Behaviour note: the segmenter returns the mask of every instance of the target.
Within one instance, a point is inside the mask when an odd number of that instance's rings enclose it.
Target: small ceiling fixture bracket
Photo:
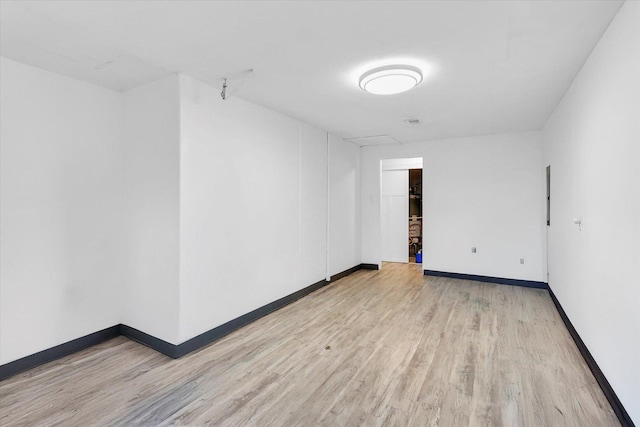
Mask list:
[[[222,90],[220,94],[222,99],[225,100],[226,100],[227,81],[227,80],[228,79],[224,78],[224,82],[222,88]]]
[[[232,95],[242,86],[246,79],[252,75],[255,69],[248,69],[242,71],[238,73],[233,74],[227,77],[222,78],[223,82],[222,89],[220,95],[223,100],[227,99]],[[227,90],[228,86],[227,81],[230,80],[232,83],[233,89],[229,94]]]

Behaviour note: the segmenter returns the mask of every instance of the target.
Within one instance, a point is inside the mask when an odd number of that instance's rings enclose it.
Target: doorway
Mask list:
[[[381,237],[381,262],[399,262],[403,263],[416,262],[421,257],[422,241],[422,158],[407,158],[381,160],[380,207]]]
[[[409,263],[422,263],[422,223],[423,219],[422,214],[422,169],[411,169],[408,171],[409,181],[409,221],[408,225],[409,235]]]

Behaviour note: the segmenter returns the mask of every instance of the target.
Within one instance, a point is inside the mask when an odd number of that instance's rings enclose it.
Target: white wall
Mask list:
[[[360,242],[360,148],[354,144],[329,134],[329,246],[328,276],[334,275],[361,264]]]
[[[385,159],[381,161],[381,171],[396,170],[423,169],[423,160],[420,156],[416,158],[405,158],[389,159]]]
[[[180,171],[179,88],[178,76],[173,76],[129,91],[124,94],[124,170],[123,174],[124,220],[123,232],[125,236],[123,252],[125,259],[123,267],[124,281],[124,312],[120,322],[172,343],[178,343],[179,301],[179,230]]]
[[[626,1],[544,128],[544,165],[551,164],[551,225],[549,229],[549,284],[578,332],[636,424],[640,424],[640,288],[640,28],[640,2]],[[582,232],[570,221],[576,216],[584,216],[584,228]]]
[[[380,214],[380,160],[385,159],[416,157],[423,157],[423,268],[429,270],[538,281],[545,281],[543,258],[543,227],[542,206],[543,178],[540,174],[541,164],[541,144],[539,131],[525,133],[482,136],[407,144],[365,147],[361,150],[362,188],[362,262],[379,264],[381,259]],[[471,247],[477,247],[477,254],[471,253]],[[525,258],[525,265],[520,265],[520,258]]]
[[[234,97],[222,102],[217,90],[185,76],[173,76],[120,94],[2,59],[2,209],[1,364],[120,323],[176,344],[325,278],[328,270],[338,272],[359,264],[359,148],[301,122]],[[330,240],[327,235],[329,217],[335,232]],[[329,188],[334,206],[331,216],[328,211]],[[333,152],[331,172],[328,163],[329,143]]]
[[[0,73],[0,184],[0,250],[2,255],[0,269],[0,365],[119,323],[120,318],[121,212],[120,191],[122,96],[118,93],[2,58]]]
[[[222,100],[217,89],[185,76],[180,76],[181,96],[181,172],[180,227],[181,237],[180,340],[183,341],[323,279],[326,273],[327,211],[327,134],[293,119],[235,97]]]

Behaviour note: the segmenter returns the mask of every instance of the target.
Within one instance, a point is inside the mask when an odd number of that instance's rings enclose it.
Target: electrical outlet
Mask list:
[[[477,251],[476,247],[472,247],[471,250],[472,253],[477,253]]]
[[[524,258],[521,258],[520,260],[520,264],[524,264],[525,262]]]

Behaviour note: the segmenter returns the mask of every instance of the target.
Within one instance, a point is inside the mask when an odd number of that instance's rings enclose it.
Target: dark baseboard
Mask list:
[[[336,274],[330,277],[330,282],[332,282],[336,281],[353,273],[361,269],[362,269],[362,264],[353,267],[342,272]]]
[[[559,314],[582,356],[587,364],[620,422],[625,427],[631,427],[635,426],[629,415],[608,381],[576,330],[567,316],[564,310],[552,290],[548,288],[552,300]]]
[[[424,270],[424,275],[459,279],[477,281],[491,283],[502,284],[525,287],[540,289],[548,289],[547,283],[543,282],[494,277],[474,275],[458,273],[454,273],[429,270]]]
[[[330,283],[324,279],[305,288],[279,299],[199,335],[179,345],[175,345],[123,324],[116,325],[19,359],[0,366],[0,381],[6,378],[85,349],[121,335],[145,345],[172,358],[178,358],[207,345],[232,332],[317,290]],[[424,270],[425,275],[454,278],[537,288],[547,289],[558,312],[583,357],[619,420],[623,426],[635,427],[635,425],[606,378],[570,321],[555,295],[546,283],[444,272]],[[361,269],[378,270],[378,264],[361,264],[330,277],[332,282]]]
[[[330,281],[322,280],[315,283],[305,288],[270,303],[217,327],[203,333],[183,343],[176,346],[175,356],[163,351],[158,350],[172,357],[181,357],[189,353],[207,345],[232,332],[268,314],[294,302],[299,299],[333,282],[349,275],[361,269],[373,269],[377,270],[377,265],[371,264],[360,264],[330,277]]]
[[[69,355],[92,346],[121,335],[138,342],[172,358],[178,358],[211,343],[225,335],[238,329],[321,288],[329,283],[324,279],[309,286],[259,308],[199,335],[185,342],[178,345],[173,344],[126,325],[120,324],[108,328],[68,342],[0,366],[0,380],[4,379],[24,371]]]
[[[0,381],[16,374],[74,353],[116,337],[120,334],[118,325],[116,325],[73,340],[8,363],[0,366]]]
[[[209,344],[226,335],[246,325],[303,297],[325,286],[329,283],[324,279],[309,286],[277,300],[270,303],[217,327],[203,333],[176,346],[176,357],[181,357],[189,353]]]
[[[138,342],[172,358],[178,358],[209,344],[226,335],[319,289],[330,283],[324,279],[309,286],[270,303],[188,340],[178,345],[173,344],[126,325],[120,324],[88,335],[0,366],[0,380],[7,378],[21,372],[58,359],[120,335]],[[378,266],[374,264],[361,264],[330,277],[332,282],[362,269],[378,270]]]
[[[435,271],[431,270],[424,270],[424,275],[470,280],[519,286],[541,289],[547,289],[556,308],[559,314],[582,356],[587,364],[623,427],[636,427],[623,405],[586,346],[573,326],[555,295],[547,283],[540,282],[501,278]]]
[[[355,266],[340,273],[338,273],[330,277],[330,282],[333,282],[349,275],[353,273],[362,269],[369,270],[377,270],[379,269],[377,264],[360,264]]]
[[[141,331],[132,327],[122,324],[118,325],[120,335],[124,336],[132,340],[140,343],[172,358],[178,358],[176,350],[178,346]]]

